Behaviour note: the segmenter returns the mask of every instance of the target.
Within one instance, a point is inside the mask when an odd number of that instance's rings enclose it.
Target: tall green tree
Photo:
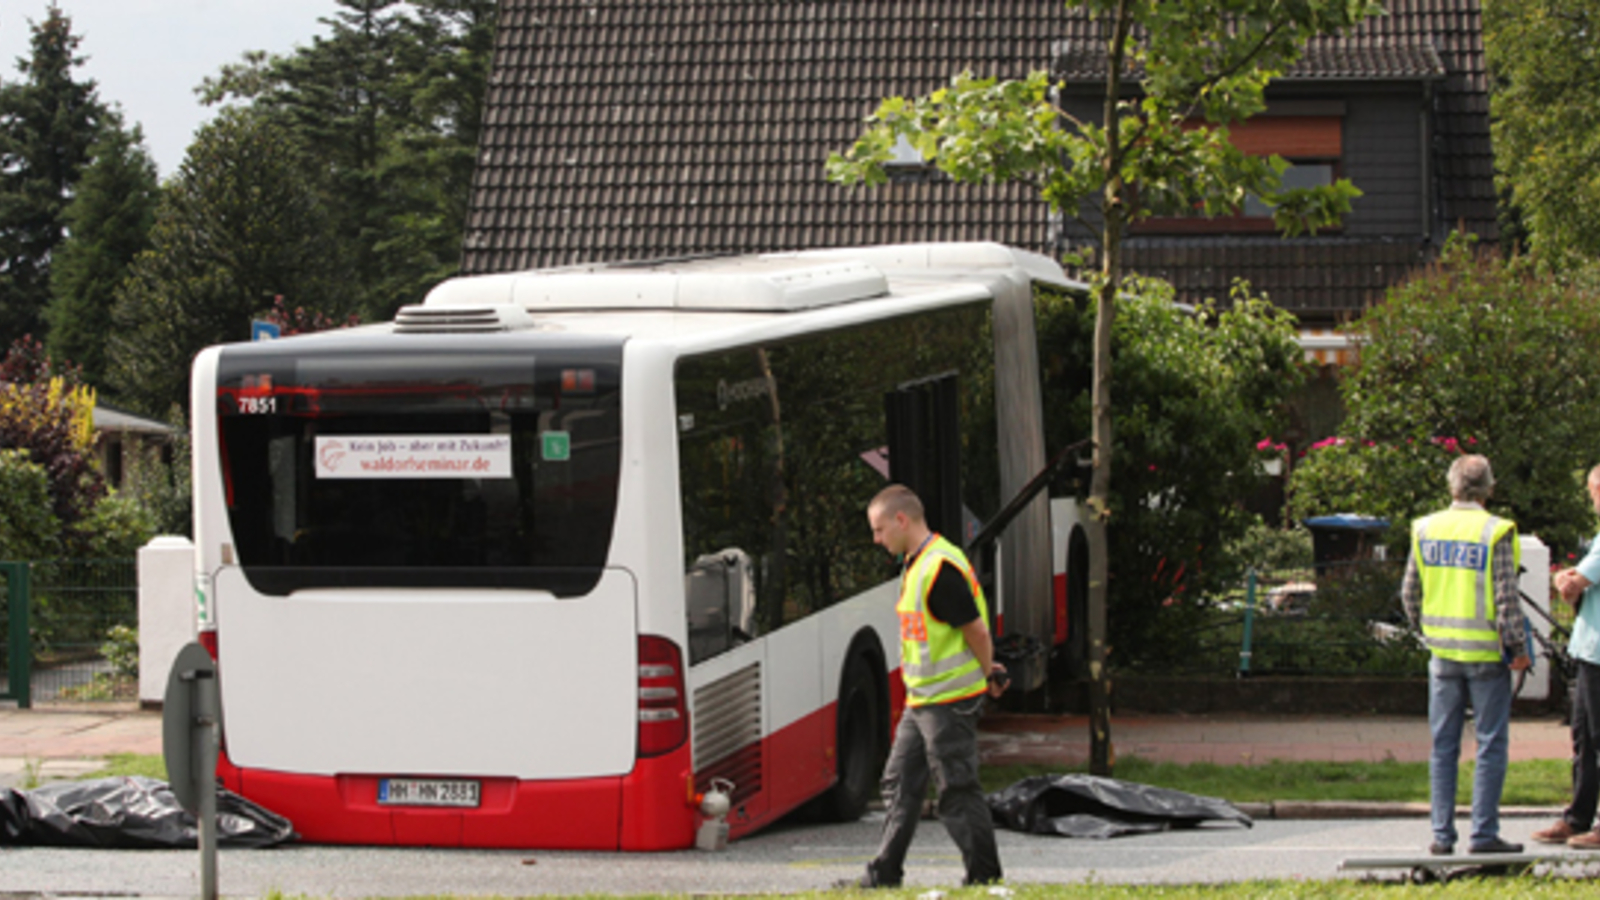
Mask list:
[[[1491,94],[1492,132],[1499,185],[1521,212],[1529,233],[1530,250],[1558,264],[1572,257],[1600,259],[1600,183],[1592,174],[1600,169],[1600,33],[1600,0],[1493,0],[1484,4],[1485,47],[1493,79]]]
[[[1054,102],[1055,82],[1046,70],[1012,82],[959,73],[943,88],[921,98],[888,97],[868,120],[867,132],[846,152],[829,158],[829,176],[844,183],[883,184],[895,143],[903,138],[957,182],[1017,181],[1033,185],[1056,213],[1080,217],[1095,236],[1100,265],[1094,284],[1097,308],[1092,395],[1093,472],[1088,494],[1090,563],[1091,770],[1110,773],[1109,681],[1105,667],[1107,540],[1113,453],[1111,359],[1116,300],[1123,290],[1122,245],[1130,224],[1159,215],[1232,213],[1253,193],[1273,207],[1276,224],[1290,233],[1335,224],[1359,193],[1346,180],[1321,188],[1281,190],[1282,159],[1246,156],[1228,142],[1227,126],[1263,110],[1265,85],[1297,61],[1310,38],[1344,31],[1383,9],[1373,0],[1069,0],[1064,5],[1097,25],[1106,54],[1100,122],[1074,120]]]
[[[1455,236],[1434,266],[1389,291],[1387,299],[1349,327],[1359,343],[1359,362],[1340,383],[1347,416],[1340,436],[1309,449],[1290,479],[1290,501],[1296,517],[1354,510],[1389,519],[1390,547],[1403,553],[1411,521],[1450,502],[1444,475],[1453,458],[1464,452],[1484,453],[1490,459],[1498,483],[1490,503],[1557,550],[1568,550],[1591,532],[1592,514],[1582,488],[1586,471],[1600,461],[1593,435],[1600,430],[1600,408],[1593,401],[1593,386],[1600,383],[1600,357],[1588,349],[1600,344],[1600,279],[1593,270],[1558,277],[1525,256],[1508,259],[1473,251],[1469,241]]]
[[[22,80],[0,84],[0,347],[28,334],[42,335],[42,314],[50,295],[51,256],[64,239],[66,207],[107,114],[92,80],[76,80],[73,73],[85,60],[76,54],[81,38],[73,33],[70,18],[52,2],[43,22],[31,22],[31,56],[16,61]]]
[[[298,306],[335,316],[347,313],[351,302],[330,221],[313,177],[316,170],[276,122],[249,109],[225,109],[199,132],[179,169],[163,190],[151,234],[151,247],[136,258],[116,295],[109,352],[110,382],[119,389],[118,399],[152,415],[164,415],[174,403],[187,407],[187,382],[192,356],[209,344],[246,339],[251,318],[271,307],[279,294]]]
[[[383,271],[371,309],[375,317],[386,318],[403,303],[417,302],[433,285],[457,273],[482,123],[482,106],[492,54],[497,5],[493,0],[412,0],[413,18],[405,21],[398,65],[410,111],[380,164],[379,181],[395,186],[394,210],[389,220],[389,236],[375,246]]]
[[[155,164],[142,145],[140,128],[125,130],[114,113],[108,116],[101,139],[90,149],[91,162],[76,185],[74,196],[63,217],[69,231],[52,264],[51,283],[54,293],[44,313],[49,326],[47,345],[52,358],[70,360],[81,366],[84,380],[95,387],[106,387],[106,343],[112,330],[111,314],[116,291],[136,256],[147,247],[160,191]]]
[[[207,102],[239,98],[281,121],[306,154],[327,171],[326,194],[366,314],[385,319],[402,304],[418,302],[429,287],[457,271],[495,20],[494,0],[339,0],[340,12],[323,20],[330,33],[286,56],[253,53],[201,86]]]

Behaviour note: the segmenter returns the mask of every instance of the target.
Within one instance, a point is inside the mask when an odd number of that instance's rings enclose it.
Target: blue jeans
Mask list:
[[[1453,847],[1457,839],[1455,816],[1458,765],[1465,716],[1469,701],[1474,713],[1477,743],[1476,766],[1473,783],[1471,847],[1481,846],[1499,838],[1499,805],[1508,761],[1511,682],[1509,666],[1502,662],[1465,663],[1434,657],[1429,665],[1429,721],[1432,740],[1430,767],[1431,793],[1431,822],[1435,843]]]

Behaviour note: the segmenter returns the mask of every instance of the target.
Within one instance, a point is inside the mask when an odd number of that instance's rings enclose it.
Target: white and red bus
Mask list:
[[[715,783],[731,794],[730,835],[746,834],[809,802],[831,817],[855,818],[875,792],[900,692],[893,563],[871,540],[864,505],[892,478],[924,496],[934,528],[967,538],[1044,464],[1032,319],[1034,285],[1075,288],[1046,258],[990,244],[928,244],[635,265],[598,266],[452,279],[387,324],[204,350],[193,365],[197,585],[204,641],[219,660],[226,787],[288,817],[307,841],[347,843],[647,850],[690,846],[704,818],[698,798]],[[1059,584],[1070,533],[1051,534],[1049,506],[1041,498],[1008,527],[986,567],[1006,630],[1060,642],[1067,619]]]

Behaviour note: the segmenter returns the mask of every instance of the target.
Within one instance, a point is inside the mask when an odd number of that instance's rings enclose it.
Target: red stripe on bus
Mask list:
[[[522,781],[511,778],[481,778],[481,806],[472,810],[381,807],[377,802],[378,775],[321,776],[218,765],[226,783],[243,796],[289,819],[303,840],[310,843],[536,849],[611,850],[658,850],[691,847],[697,814],[684,800],[690,758],[686,748],[664,756],[638,761],[634,771],[626,776],[553,781]]]

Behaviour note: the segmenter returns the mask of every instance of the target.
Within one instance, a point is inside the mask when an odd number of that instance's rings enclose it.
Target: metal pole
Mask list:
[[[215,673],[210,671],[195,672],[194,689],[196,699],[193,734],[195,742],[194,757],[198,762],[198,841],[201,858],[201,900],[217,900],[217,808],[216,785],[218,701]]]
[[[9,654],[8,675],[10,696],[17,702],[19,710],[31,708],[31,636],[29,619],[31,598],[30,562],[7,562],[0,564],[6,574],[9,621]]]
[[[1240,676],[1248,676],[1250,672],[1252,649],[1253,615],[1255,610],[1257,579],[1257,573],[1254,568],[1250,568],[1247,573],[1247,592],[1246,605],[1244,610],[1243,631],[1239,671]]]

